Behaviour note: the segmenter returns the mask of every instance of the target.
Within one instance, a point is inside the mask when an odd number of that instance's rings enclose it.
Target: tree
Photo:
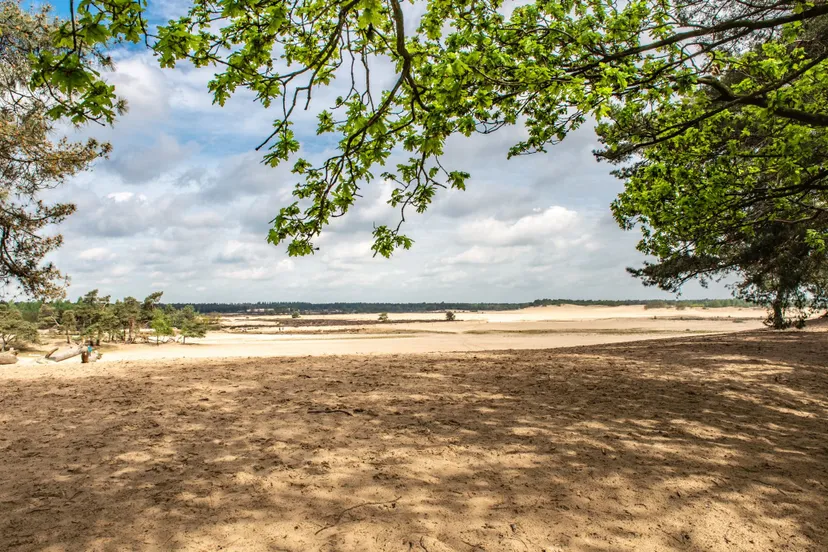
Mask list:
[[[155,292],[146,297],[143,302],[140,309],[140,321],[144,324],[148,324],[152,321],[163,294],[160,290],[159,292]]]
[[[38,326],[42,329],[52,329],[59,326],[59,315],[51,303],[42,303],[38,312]]]
[[[115,318],[109,310],[110,296],[99,296],[99,291],[96,289],[89,292],[78,300],[75,312],[77,321],[78,329],[82,335],[94,340],[96,345],[100,345],[101,338],[103,334],[111,329],[115,323]]]
[[[167,305],[171,310],[167,312],[174,327],[181,328],[188,321],[192,320],[197,316],[193,305],[186,305],[182,308],[177,310],[171,305]]]
[[[828,125],[826,109],[826,54],[821,40],[828,10],[826,2],[695,0],[685,2],[598,0],[534,1],[506,7],[499,2],[439,0],[427,3],[418,21],[412,21],[398,0],[290,1],[264,4],[256,0],[192,0],[188,15],[151,30],[140,2],[79,0],[71,24],[64,24],[56,40],[60,55],[48,53],[38,58],[36,77],[59,90],[73,90],[75,101],[63,104],[55,115],[113,119],[114,91],[79,63],[63,63],[121,40],[147,43],[163,67],[173,67],[179,59],[218,68],[209,88],[220,105],[240,88],[251,90],[263,105],[282,108],[273,131],[258,148],[266,148],[265,161],[273,165],[289,162],[301,180],[294,189],[295,202],[280,209],[267,238],[273,244],[287,243],[291,256],[314,253],[314,240],[333,217],[345,215],[393,151],[404,150],[411,156],[379,176],[396,184],[388,202],[401,210],[401,223],[407,210],[426,211],[439,188],[464,189],[470,175],[463,168],[445,167],[441,159],[446,138],[454,134],[493,133],[508,125],[524,125],[528,136],[510,148],[509,157],[543,151],[592,118],[611,122],[624,132],[605,132],[608,156],[616,159],[683,134],[721,114],[738,113],[816,130]],[[316,90],[345,78],[344,93],[330,109],[318,110],[318,134],[334,134],[339,138],[336,154],[315,164],[298,155],[301,145],[293,129],[297,112],[310,107]],[[398,225],[375,227],[373,252],[386,256],[413,243]],[[389,83],[371,73],[380,59],[391,60],[397,75]],[[662,111],[673,112],[686,95],[704,99],[675,117],[661,117]]]
[[[300,311],[296,310],[291,313],[291,317],[294,319],[297,319],[301,317]]]
[[[100,345],[101,337],[106,336],[111,343],[115,338],[121,328],[115,305],[107,304],[102,308],[95,326],[96,334],[96,344]]]
[[[159,345],[161,336],[170,336],[174,335],[173,328],[167,315],[160,309],[155,309],[150,326],[155,333],[156,339],[156,344]]]
[[[450,311],[446,311],[445,316],[446,321],[455,321],[456,317],[454,312]]]
[[[41,196],[44,191],[58,186],[67,178],[87,169],[95,159],[109,152],[109,146],[91,139],[85,142],[72,142],[66,139],[55,139],[55,117],[59,116],[60,106],[74,101],[73,94],[50,87],[30,85],[34,69],[31,58],[36,55],[52,56],[60,49],[53,47],[52,37],[62,23],[50,19],[45,9],[34,13],[23,11],[17,1],[1,0],[0,5],[0,283],[29,295],[49,299],[62,297],[65,278],[51,262],[44,262],[45,257],[61,245],[63,236],[50,229],[75,211],[75,206],[69,203],[48,204]],[[93,65],[106,60],[90,52],[79,52],[73,59],[74,68],[81,71],[93,71]],[[111,104],[115,112],[123,111],[123,103]],[[94,85],[101,92],[101,83]]]
[[[0,307],[0,351],[5,351],[10,347],[21,343],[30,342],[34,343],[38,342],[38,336],[37,327],[35,324],[25,321],[20,311],[11,304],[2,304]]]
[[[719,88],[687,91],[680,100],[655,112],[644,109],[613,114],[614,122],[600,126],[598,132],[609,148],[598,155],[618,163],[628,163],[615,174],[625,180],[625,191],[611,207],[622,228],[642,227],[643,237],[637,249],[657,259],[631,271],[650,285],[677,292],[688,279],[699,278],[704,283],[732,274],[737,280],[733,290],[741,297],[769,307],[769,324],[779,329],[798,322],[824,303],[823,282],[826,269],[825,240],[828,232],[828,131],[804,117],[785,117],[750,103],[710,113],[710,106],[721,106],[729,90],[753,90],[776,78],[792,78],[792,84],[779,91],[780,105],[795,103],[802,112],[815,113],[826,110],[826,73],[806,71],[810,78],[802,80],[789,70],[828,57],[825,18],[805,24],[795,33],[798,42],[770,41],[731,58],[719,79]],[[638,149],[634,157],[626,145],[650,128],[683,128],[681,133]],[[785,315],[790,306],[793,316]]]
[[[206,336],[207,330],[207,323],[204,317],[197,315],[184,319],[180,328],[183,341],[183,343],[186,343],[186,338],[202,338]]]
[[[66,310],[62,313],[61,320],[61,327],[65,333],[66,337],[66,343],[69,344],[71,332],[75,331],[77,327],[77,323],[75,313],[71,310]]]
[[[741,233],[734,232],[722,237],[722,245],[713,253],[702,254],[691,249],[672,250],[656,262],[647,262],[643,268],[629,269],[631,273],[643,280],[646,285],[654,285],[671,292],[679,292],[683,284],[690,279],[699,278],[704,286],[710,281],[729,276],[735,281],[730,286],[739,298],[768,307],[769,313],[767,324],[779,330],[793,325],[801,326],[814,311],[825,307],[828,288],[828,258],[824,249],[814,248],[808,244],[801,227],[777,222],[755,227],[743,228]]]
[[[388,313],[387,313],[384,312],[379,314],[378,319],[381,322],[387,322],[389,319]]]
[[[142,304],[136,299],[132,297],[125,297],[120,310],[120,317],[123,325],[128,331],[128,336],[125,340],[130,343],[134,342],[135,336],[136,322],[141,318],[142,312]]]

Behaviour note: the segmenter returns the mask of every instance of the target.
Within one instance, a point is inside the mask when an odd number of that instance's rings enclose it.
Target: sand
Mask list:
[[[828,332],[824,327],[804,332],[753,331],[557,349],[446,353],[135,361],[88,364],[0,368],[0,550],[33,551],[107,550],[358,551],[789,551],[828,551]]]
[[[302,322],[313,325],[278,328],[278,321],[288,321],[289,317],[255,316],[233,316],[222,319],[224,327],[233,331],[210,332],[206,338],[188,340],[187,344],[108,346],[102,348],[104,362],[115,362],[160,359],[217,358],[367,354],[412,354],[421,353],[553,348],[623,342],[709,333],[719,333],[761,328],[764,311],[759,309],[645,309],[639,306],[611,307],[590,307],[565,306],[532,308],[507,312],[458,313],[456,322],[446,322],[444,313],[391,313],[390,319],[409,321],[404,323],[376,324],[376,314],[312,316],[303,317]],[[39,372],[40,367],[18,366],[18,373]],[[36,361],[38,354],[20,356],[24,363]],[[62,363],[68,366],[79,363],[79,359]]]

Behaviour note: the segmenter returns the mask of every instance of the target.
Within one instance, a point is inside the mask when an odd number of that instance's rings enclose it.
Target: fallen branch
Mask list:
[[[345,414],[349,416],[353,416],[353,413],[343,409],[319,409],[315,410],[308,410],[308,414],[325,414],[340,413]]]
[[[334,527],[340,523],[342,518],[347,512],[363,507],[373,505],[380,505],[391,504],[395,506],[397,501],[401,500],[402,496],[401,496],[391,501],[373,502],[368,502],[360,504],[347,508],[339,513],[336,518],[336,521],[332,524],[324,527],[315,532],[316,535],[323,531]]]

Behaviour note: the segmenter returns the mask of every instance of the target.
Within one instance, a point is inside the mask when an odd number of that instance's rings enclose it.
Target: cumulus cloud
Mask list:
[[[162,288],[168,301],[524,301],[542,297],[650,298],[658,293],[627,276],[625,268],[643,261],[634,248],[637,235],[619,230],[608,214],[608,206],[622,186],[605,165],[596,164],[591,152],[597,146],[592,128],[583,128],[546,153],[506,161],[506,150],[526,135],[518,125],[488,136],[451,137],[446,144],[445,166],[471,172],[467,191],[440,190],[426,214],[407,213],[404,232],[416,241],[411,251],[398,251],[390,260],[372,255],[371,234],[374,224],[396,224],[400,212],[387,204],[392,184],[379,178],[362,186],[360,200],[346,216],[334,220],[317,241],[320,250],[308,258],[289,259],[284,249],[266,243],[267,230],[278,209],[295,200],[291,194],[297,179],[288,166],[267,167],[254,149],[271,130],[274,113],[260,107],[243,91],[223,108],[214,106],[206,85],[215,68],[197,69],[183,62],[176,70],[161,70],[149,54],[125,50],[116,56],[117,70],[107,77],[130,103],[130,112],[112,128],[89,128],[79,131],[113,143],[113,157],[51,192],[47,199],[74,202],[79,210],[60,227],[66,242],[51,259],[72,278],[71,296],[96,288],[115,297],[142,296]],[[295,132],[304,140],[303,153],[315,161],[331,155],[331,142],[316,138],[313,112],[301,113]],[[341,93],[340,89],[319,90],[320,106]],[[391,168],[407,157],[406,152],[394,152],[386,165]],[[392,69],[379,67],[376,78],[393,78]],[[174,12],[181,6],[171,3],[167,11]]]
[[[199,145],[193,142],[180,143],[176,138],[165,133],[161,133],[156,138],[155,143],[144,147],[126,149],[122,147],[116,151],[110,164],[113,171],[122,177],[123,181],[129,184],[139,184],[158,177],[175,169],[186,160],[191,159],[199,153]]]
[[[271,267],[260,266],[235,270],[226,271],[220,274],[225,278],[235,280],[278,280],[285,272],[289,272],[293,270],[295,266],[294,261],[289,259],[285,259],[278,262],[275,266]]]
[[[78,255],[79,259],[83,260],[100,261],[109,260],[115,257],[113,253],[107,249],[102,247],[96,247],[81,251]]]
[[[491,218],[472,220],[463,224],[458,231],[458,238],[461,242],[494,245],[526,245],[543,243],[574,232],[579,221],[579,217],[576,211],[559,206],[552,206],[544,210],[537,210],[514,221],[504,221]]]

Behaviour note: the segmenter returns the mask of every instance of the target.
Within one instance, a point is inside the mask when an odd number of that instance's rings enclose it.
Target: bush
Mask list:
[[[384,312],[379,314],[378,319],[381,322],[387,322],[389,319],[388,313],[387,313]]]
[[[446,311],[445,316],[446,320],[449,321],[454,321],[456,318],[455,314],[451,311]]]
[[[292,312],[291,316],[293,319],[297,319],[301,317],[301,316],[298,310],[293,312]]]

